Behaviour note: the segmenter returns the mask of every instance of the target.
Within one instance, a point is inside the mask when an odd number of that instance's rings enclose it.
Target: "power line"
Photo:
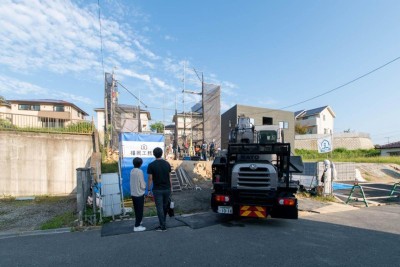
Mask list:
[[[103,44],[102,31],[101,18],[100,1],[101,0],[98,0],[98,13],[99,27],[100,33],[101,55],[101,62],[103,71],[103,75],[105,72],[104,67],[103,50]]]
[[[135,98],[147,108],[148,106],[144,103],[135,95],[128,89],[122,84],[118,81],[115,81],[123,88],[131,95]]]
[[[400,57],[398,57],[386,63],[381,66],[370,71],[365,74],[358,77],[350,81],[335,88],[323,93],[313,97],[297,103],[281,108],[281,110],[285,109],[301,104],[312,100],[327,94],[337,90],[346,86],[369,75],[377,71],[394,62],[400,59]]]

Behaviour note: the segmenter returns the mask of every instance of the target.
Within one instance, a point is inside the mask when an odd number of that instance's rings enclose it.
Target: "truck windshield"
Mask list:
[[[261,144],[276,143],[277,141],[277,132],[272,130],[262,130],[264,131],[259,131],[258,136],[260,145]]]

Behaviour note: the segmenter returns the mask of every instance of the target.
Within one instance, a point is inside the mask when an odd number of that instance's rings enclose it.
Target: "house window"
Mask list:
[[[54,106],[53,109],[53,111],[58,112],[64,112],[64,106]]]
[[[273,125],[273,118],[269,117],[263,117],[262,120],[262,125]]]
[[[40,111],[40,105],[34,105],[20,104],[18,107],[19,110],[27,110],[36,111]]]
[[[323,115],[323,121],[325,121],[326,117],[325,119],[325,115]]]

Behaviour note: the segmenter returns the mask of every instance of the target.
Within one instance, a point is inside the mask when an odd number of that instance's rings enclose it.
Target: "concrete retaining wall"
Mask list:
[[[73,135],[34,133],[13,132],[0,132],[0,197],[7,196],[55,195],[65,195],[70,194],[76,189],[76,168],[88,166],[88,161],[93,151],[92,139],[92,135]]]
[[[349,150],[364,149],[370,149],[375,148],[368,134],[362,133],[338,133],[333,135],[333,148],[345,148]],[[309,134],[305,135],[295,135],[295,149],[318,150],[317,143],[317,139],[325,137],[328,135]]]

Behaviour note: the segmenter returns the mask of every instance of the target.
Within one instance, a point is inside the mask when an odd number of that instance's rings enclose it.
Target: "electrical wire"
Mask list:
[[[135,95],[128,89],[122,84],[118,81],[115,81],[123,88],[131,95],[135,98],[147,108],[149,107],[144,103]]]
[[[379,67],[372,70],[356,78],[337,87],[318,95],[313,97],[294,104],[284,107],[280,108],[281,110],[285,109],[304,103],[312,100],[322,96],[330,93],[344,87],[361,79],[379,70],[396,61],[400,59],[400,56],[384,64]]]

